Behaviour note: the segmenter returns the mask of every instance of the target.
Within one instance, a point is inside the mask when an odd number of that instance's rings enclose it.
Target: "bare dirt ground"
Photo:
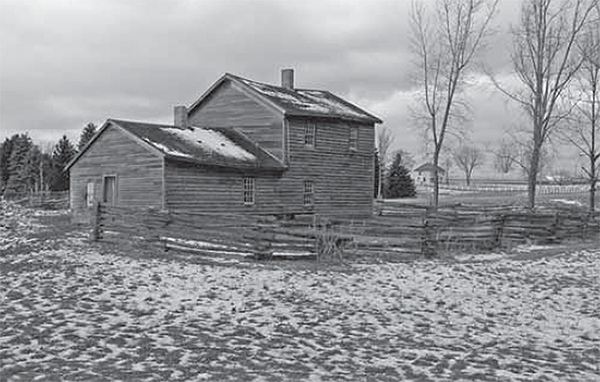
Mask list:
[[[600,377],[600,243],[585,243],[559,247],[520,246],[510,253],[472,254],[435,260],[400,263],[365,261],[322,266],[307,262],[255,262],[182,256],[171,257],[88,242],[86,230],[69,225],[68,216],[60,212],[37,212],[3,204],[0,225],[0,381],[202,381],[206,380],[257,381],[402,381],[598,381]]]

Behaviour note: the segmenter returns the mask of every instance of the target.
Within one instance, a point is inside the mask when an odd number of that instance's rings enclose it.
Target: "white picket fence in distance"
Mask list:
[[[440,184],[440,191],[470,192],[493,193],[527,192],[528,186],[523,184],[515,185],[501,185],[469,186],[452,185]],[[577,185],[538,185],[536,188],[536,194],[546,195],[547,194],[568,194],[588,192],[589,190],[589,185],[583,184],[579,184]],[[426,186],[427,190],[433,186]]]

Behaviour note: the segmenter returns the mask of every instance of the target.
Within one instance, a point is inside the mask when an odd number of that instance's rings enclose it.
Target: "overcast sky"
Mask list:
[[[414,68],[408,48],[407,24],[410,1],[341,0],[285,1],[216,0],[212,1],[170,0],[88,0],[57,1],[45,0],[0,0],[0,139],[25,131],[37,142],[56,142],[64,133],[76,143],[83,126],[89,122],[101,125],[108,117],[171,124],[173,105],[190,105],[221,76],[227,72],[263,82],[279,84],[281,68],[294,68],[296,87],[325,89],[343,97],[382,118],[395,135],[395,146],[417,154],[422,146],[419,136],[411,127],[407,105],[415,95],[410,73]],[[485,144],[500,138],[504,129],[517,123],[518,109],[496,94],[483,75],[474,73],[474,84],[467,94],[474,110],[473,137],[478,143]],[[509,25],[516,23],[520,0],[502,0],[495,26],[497,31],[483,60],[499,75],[509,72]]]

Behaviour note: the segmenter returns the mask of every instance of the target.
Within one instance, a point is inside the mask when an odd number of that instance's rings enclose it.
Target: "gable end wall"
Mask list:
[[[93,182],[94,201],[102,201],[104,176],[117,176],[117,195],[116,204],[131,207],[163,207],[163,159],[158,155],[149,151],[120,129],[111,125],[105,130],[70,169],[70,186],[71,208],[75,221],[85,221],[89,216],[87,201],[88,182]]]
[[[241,131],[263,148],[281,160],[283,152],[283,121],[282,116],[262,105],[240,90],[237,85],[229,81],[225,81],[200,105],[188,115],[188,124],[193,126],[206,127],[234,127]]]

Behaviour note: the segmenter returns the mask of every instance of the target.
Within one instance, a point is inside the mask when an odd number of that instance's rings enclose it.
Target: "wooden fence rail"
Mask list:
[[[14,194],[3,197],[13,202],[29,208],[36,208],[56,210],[69,208],[69,191],[44,191],[40,192]]]
[[[125,242],[135,242],[145,246],[154,247],[166,251],[173,249],[201,253],[207,255],[236,255],[261,259],[275,257],[314,258],[328,253],[325,248],[318,250],[318,244],[323,243],[328,233],[308,226],[288,227],[270,216],[234,215],[189,213],[174,211],[169,212],[152,209],[137,209],[112,206],[98,203],[94,205],[92,239],[118,244]]]
[[[587,213],[568,211],[547,211],[534,213],[510,210],[505,207],[486,208],[458,206],[442,207],[435,211],[426,207],[403,205],[379,209],[381,215],[361,220],[306,216],[291,220],[280,220],[270,216],[232,215],[188,213],[175,211],[167,212],[150,209],[142,210],[98,204],[94,206],[93,239],[116,243],[135,241],[147,246],[157,247],[167,251],[172,249],[190,251],[213,255],[224,254],[245,256],[259,259],[276,257],[285,258],[342,258],[344,253],[363,256],[382,255],[431,255],[450,250],[487,250],[499,247],[510,247],[524,242],[539,243],[555,243],[570,238],[600,238],[600,213]]]

